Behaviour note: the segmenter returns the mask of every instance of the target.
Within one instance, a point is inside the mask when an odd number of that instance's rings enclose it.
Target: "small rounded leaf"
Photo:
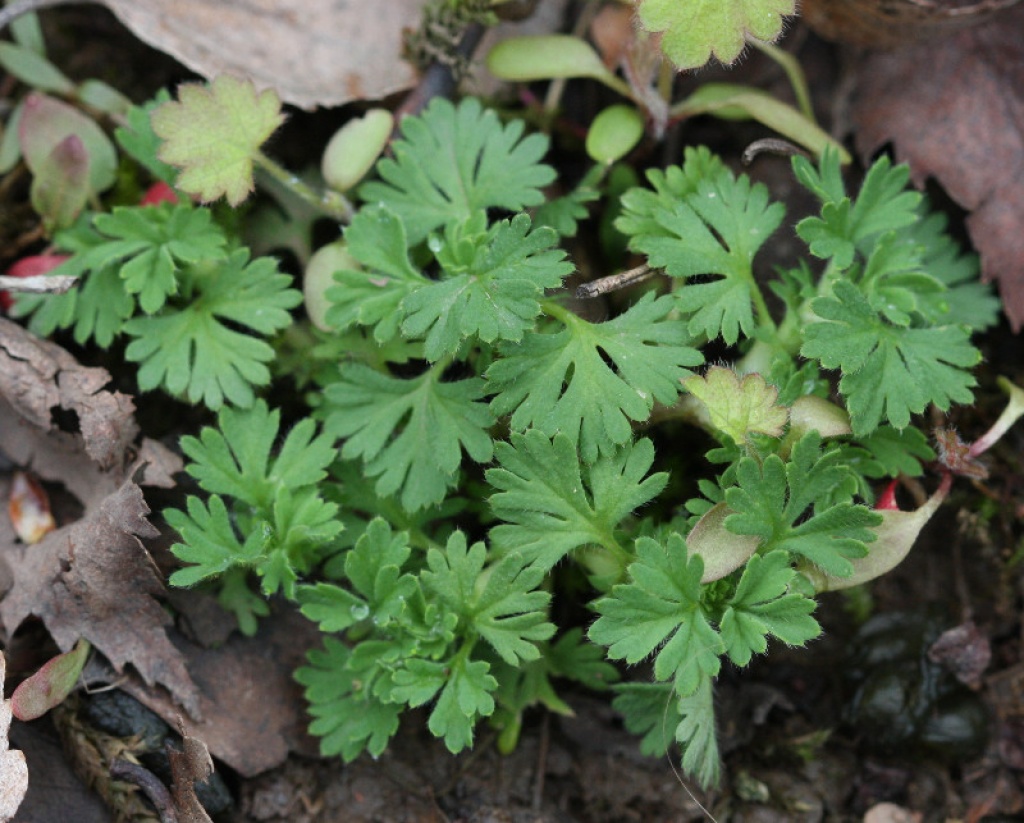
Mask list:
[[[760,541],[756,536],[735,534],[724,527],[725,519],[734,512],[723,503],[718,503],[702,516],[686,538],[687,547],[690,554],[698,554],[702,558],[704,566],[701,583],[705,584],[723,578],[742,565],[754,554]]]
[[[359,269],[360,265],[348,251],[344,242],[337,242],[322,247],[311,256],[305,270],[303,287],[306,312],[314,326],[324,331],[329,331],[334,328],[326,321],[326,314],[330,304],[325,293],[327,289],[334,285],[333,273],[347,269]]]
[[[270,89],[258,92],[252,82],[221,74],[209,84],[186,83],[178,87],[178,100],[164,103],[156,107],[151,116],[152,130],[165,141],[157,153],[160,160],[181,170],[175,187],[198,198],[203,202],[212,202],[223,195],[231,206],[238,206],[254,189],[253,164],[263,144],[284,120],[279,97]]]
[[[21,151],[30,170],[36,175],[57,146],[69,136],[74,135],[79,138],[88,155],[89,164],[88,175],[90,190],[94,193],[102,192],[111,186],[115,179],[117,160],[116,152],[111,141],[95,122],[70,105],[39,93],[33,93],[26,99],[18,126],[18,134]]]
[[[637,145],[643,135],[644,129],[643,119],[634,107],[623,104],[617,104],[606,108],[597,115],[588,132],[586,140],[586,149],[589,156],[598,163],[609,165],[622,158]]]
[[[394,127],[394,118],[389,111],[382,109],[371,109],[363,117],[353,119],[340,128],[329,141],[322,157],[321,168],[324,179],[333,190],[344,192],[356,185],[366,174],[376,161],[385,147]]]
[[[71,225],[85,207],[90,191],[89,171],[90,167],[90,157],[82,141],[77,135],[71,134],[55,146],[48,156],[35,170],[30,192],[31,205],[41,217],[48,232]]]
[[[509,81],[526,82],[559,78],[573,78],[588,77],[604,83],[619,91],[623,84],[604,64],[594,49],[581,39],[567,35],[544,35],[510,38],[499,43],[487,54],[487,67],[498,78]]]

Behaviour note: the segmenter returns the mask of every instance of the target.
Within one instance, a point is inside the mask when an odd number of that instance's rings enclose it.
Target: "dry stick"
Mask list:
[[[4,29],[12,22],[22,15],[46,8],[83,2],[83,0],[16,0],[0,10],[0,30]]]
[[[140,765],[119,758],[111,762],[109,769],[111,778],[131,783],[135,785],[146,795],[153,805],[162,823],[178,823],[177,816],[170,793],[165,785],[152,772]]]
[[[742,163],[749,166],[760,153],[770,153],[786,157],[791,157],[797,155],[807,157],[808,153],[787,140],[776,138],[764,138],[755,141],[748,145],[742,155]]]
[[[20,277],[4,275],[0,275],[0,289],[9,291],[33,293],[45,293],[62,294],[74,287],[78,281],[77,276],[63,275],[35,275],[27,277]]]
[[[580,285],[577,289],[575,295],[579,299],[585,299],[594,298],[632,285],[643,281],[654,275],[656,271],[647,264],[642,264],[634,268],[617,274],[611,275]]]

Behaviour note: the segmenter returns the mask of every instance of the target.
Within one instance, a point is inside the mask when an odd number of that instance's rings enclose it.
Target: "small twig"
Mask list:
[[[590,299],[642,282],[655,274],[655,270],[646,263],[631,269],[617,274],[611,275],[580,285],[577,289],[575,295],[579,299]]]
[[[755,141],[748,145],[742,155],[742,164],[749,165],[760,153],[770,153],[786,157],[799,155],[807,157],[808,153],[789,141],[778,138],[764,138]]]
[[[16,0],[0,10],[0,32],[12,22],[22,15],[46,8],[82,2],[82,0]]]
[[[169,790],[152,772],[140,765],[119,758],[112,761],[109,770],[111,778],[125,781],[137,786],[147,797],[153,805],[162,823],[178,823],[177,816]]]
[[[19,277],[4,275],[0,275],[0,289],[9,291],[33,293],[40,294],[44,293],[61,294],[66,292],[75,286],[78,281],[78,277],[67,275],[35,275],[27,277]]]

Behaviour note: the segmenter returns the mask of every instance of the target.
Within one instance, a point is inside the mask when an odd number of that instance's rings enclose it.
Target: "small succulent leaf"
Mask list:
[[[72,133],[55,146],[51,153],[35,170],[30,190],[30,200],[35,211],[43,218],[44,224],[50,231],[70,226],[83,211],[87,203],[90,192],[89,172],[90,164],[87,150],[79,137]]]
[[[36,672],[20,683],[15,689],[10,700],[14,717],[22,721],[30,721],[38,718],[62,702],[70,694],[77,684],[90,652],[91,644],[82,637],[70,651],[58,655],[48,661]]]
[[[26,98],[17,126],[17,132],[22,154],[29,169],[36,175],[56,147],[70,136],[74,135],[81,141],[88,158],[88,175],[90,191],[95,194],[103,192],[114,184],[117,167],[117,156],[113,145],[103,130],[92,120],[73,106],[40,93],[34,92]]]

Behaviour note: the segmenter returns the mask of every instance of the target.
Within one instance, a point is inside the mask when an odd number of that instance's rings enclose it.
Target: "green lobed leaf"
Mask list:
[[[209,84],[186,83],[178,86],[178,100],[159,104],[152,112],[150,118],[153,131],[164,141],[157,154],[159,160],[181,170],[175,184],[177,188],[207,203],[224,196],[231,206],[238,206],[254,189],[253,164],[261,146],[284,120],[278,95],[270,88],[257,93],[252,81],[221,74]]]
[[[682,382],[685,388],[706,406],[713,427],[723,432],[736,442],[741,444],[751,432],[776,437],[781,435],[788,418],[788,409],[777,404],[778,390],[767,383],[760,374],[747,374],[740,378],[733,370],[718,366],[711,366],[704,376],[693,375]]]
[[[732,63],[738,58],[745,45],[747,36],[769,42],[775,40],[782,32],[784,16],[795,14],[795,0],[692,0],[682,3],[677,0],[639,0],[638,15],[643,27],[652,33],[662,33],[661,48],[679,69],[694,69],[703,66],[713,56],[724,63]]]
[[[547,137],[537,134],[523,137],[524,121],[516,119],[503,126],[493,111],[483,110],[476,99],[466,98],[457,107],[442,98],[435,98],[420,116],[404,118],[401,124],[402,138],[392,144],[393,158],[382,159],[376,167],[381,180],[364,183],[358,191],[362,199],[370,203],[386,203],[400,218],[405,227],[410,245],[418,244],[432,231],[453,220],[462,221],[478,211],[496,208],[517,212],[544,202],[542,188],[554,180],[554,170],[540,162],[548,147]]]
[[[787,552],[774,550],[762,555],[754,555],[747,563],[734,593],[730,599],[720,622],[720,632],[730,659],[739,666],[746,666],[754,653],[761,654],[767,650],[767,636],[771,635],[790,645],[802,645],[821,633],[821,627],[811,615],[815,607],[815,600],[788,590],[796,573],[791,566]]]
[[[755,254],[780,223],[784,214],[784,206],[769,201],[768,189],[761,184],[752,184],[745,175],[735,178],[728,170],[703,161],[704,176],[700,176],[686,195],[652,209],[650,199],[639,198],[640,213],[618,223],[631,233],[630,248],[648,255],[648,263],[678,278],[691,278],[697,275],[718,275],[719,279],[696,283],[689,282],[676,289],[678,307],[690,316],[688,329],[692,335],[704,334],[711,339],[720,336],[728,343],[736,343],[740,332],[749,337],[756,328],[753,310],[754,300],[760,298],[752,267]],[[684,169],[676,179],[681,181],[701,170],[701,163],[695,159],[693,171]]]
[[[398,494],[404,508],[411,511],[440,503],[456,481],[463,450],[478,463],[491,459],[493,445],[488,430],[494,420],[486,405],[480,401],[484,394],[484,384],[478,377],[443,384],[434,370],[415,378],[402,379],[379,373],[361,364],[348,364],[341,369],[339,379],[325,390],[325,427],[333,436],[346,438],[340,454],[347,459],[362,458],[367,477],[377,477],[376,490],[381,495]]]
[[[95,228],[109,241],[89,251],[83,265],[100,268],[121,260],[120,275],[128,294],[138,295],[139,306],[149,315],[162,308],[168,297],[178,292],[178,273],[183,264],[224,258],[227,239],[220,227],[213,223],[211,213],[206,209],[197,209],[188,204],[176,205],[165,203],[158,206],[116,207],[110,213],[97,215],[93,221]]]
[[[823,153],[816,170],[805,157],[793,158],[793,170],[800,182],[823,201],[821,215],[805,218],[797,223],[796,230],[815,256],[832,259],[838,268],[847,268],[853,261],[855,251],[866,252],[877,234],[910,226],[917,221],[921,195],[906,188],[909,177],[909,167],[905,165],[893,167],[888,157],[879,157],[868,171],[855,201],[846,196],[842,180],[838,155],[830,150]]]
[[[337,454],[327,434],[315,435],[316,425],[312,419],[304,419],[289,432],[276,456],[271,459],[271,452],[277,440],[280,427],[280,411],[269,409],[264,400],[258,399],[250,409],[222,408],[218,414],[218,428],[204,427],[199,437],[185,436],[180,441],[181,449],[190,460],[187,470],[205,491],[229,496],[269,512],[279,490],[283,488],[294,490],[315,485],[327,476],[326,470]]]
[[[521,214],[509,221],[498,222],[469,242],[468,259],[458,259],[451,247],[458,244],[460,224],[449,223],[445,231],[445,245],[436,252],[445,270],[442,278],[410,292],[401,300],[400,309],[403,314],[402,333],[409,338],[425,337],[424,355],[429,362],[455,353],[466,338],[476,337],[490,344],[498,339],[519,342],[525,331],[532,329],[540,308],[539,300],[547,289],[556,288],[573,269],[562,250],[553,248],[559,238],[553,230],[542,227],[532,231],[529,215]]]
[[[718,784],[720,777],[720,761],[715,724],[712,681],[704,677],[693,694],[679,697],[677,710],[681,719],[675,730],[675,739],[683,747],[682,768],[685,773],[696,777],[702,788],[707,788]]]
[[[214,494],[205,503],[195,496],[189,496],[186,501],[186,512],[168,508],[163,514],[169,525],[181,536],[182,542],[172,545],[172,551],[177,558],[188,565],[171,573],[170,582],[173,586],[188,587],[239,566],[250,567],[263,553],[269,533],[266,526],[249,532],[244,542],[240,540],[223,499]]]
[[[680,379],[690,374],[688,369],[703,362],[699,352],[687,345],[690,341],[683,323],[669,316],[674,306],[670,297],[657,298],[650,292],[627,311],[610,321],[594,324],[567,312],[558,316],[566,325],[559,333],[530,335],[517,345],[500,346],[501,357],[485,372],[491,390],[497,393],[490,407],[499,415],[511,413],[510,426],[519,432],[533,426],[549,436],[564,432],[573,444],[578,443],[584,461],[591,462],[627,442],[632,436],[632,421],[646,421],[655,402],[670,405],[680,393]]]
[[[760,462],[749,456],[742,457],[736,466],[736,486],[725,489],[725,501],[733,512],[725,520],[726,528],[737,534],[752,535],[762,540],[759,550],[762,554],[778,549],[800,555],[835,576],[849,575],[852,571],[851,559],[865,556],[868,551],[866,544],[875,539],[871,528],[880,522],[880,517],[863,506],[846,503],[819,506],[819,502],[828,501],[836,488],[841,487],[852,474],[837,450],[820,453],[821,438],[816,431],[809,431],[794,445],[788,463],[773,453]]]
[[[400,703],[386,703],[373,696],[364,685],[361,671],[350,668],[351,652],[342,642],[325,636],[323,649],[308,652],[309,665],[298,668],[294,678],[303,686],[310,713],[314,718],[309,728],[310,733],[319,737],[321,754],[325,756],[339,755],[349,763],[365,751],[377,757],[385,750],[391,737],[397,732],[402,708]]]
[[[720,667],[719,656],[726,650],[723,641],[708,619],[701,604],[701,583],[703,564],[699,555],[688,556],[685,540],[674,532],[663,544],[646,536],[636,540],[636,559],[629,567],[629,583],[616,585],[608,596],[602,597],[593,605],[600,616],[587,633],[592,641],[608,647],[608,656],[634,664],[655,652],[654,670],[657,680],[672,680],[676,691],[682,696],[693,694],[704,679],[717,675]]]
[[[441,602],[465,621],[466,628],[481,635],[507,664],[514,665],[539,658],[540,652],[536,643],[550,638],[555,630],[542,611],[549,603],[550,594],[536,589],[545,576],[545,570],[534,566],[525,566],[522,558],[514,554],[505,556],[485,569],[487,551],[483,542],[477,542],[467,549],[466,537],[460,532],[454,532],[449,538],[444,551],[432,547],[427,554],[428,569],[420,575],[425,586],[440,598]]]
[[[348,253],[363,265],[365,269],[345,268],[334,273],[335,286],[326,289],[326,298],[331,303],[326,312],[326,323],[341,332],[355,324],[374,327],[374,337],[378,343],[385,343],[396,335],[404,315],[400,309],[403,299],[430,282],[412,264],[409,258],[405,227],[400,217],[384,205],[364,207],[356,214],[344,235]]]
[[[821,361],[823,368],[840,369],[843,375],[838,388],[847,402],[854,434],[866,436],[885,420],[900,430],[909,424],[911,414],[922,413],[930,402],[947,411],[952,402],[969,403],[974,399],[970,388],[977,382],[967,369],[980,362],[980,353],[969,341],[968,333],[959,326],[909,327],[892,325],[874,309],[857,287],[845,280],[835,283],[834,296],[815,300],[811,306],[821,321],[809,325],[805,330],[801,355]]]
[[[645,477],[653,462],[655,449],[649,440],[640,440],[590,464],[582,464],[571,440],[562,433],[551,439],[533,428],[523,434],[512,434],[510,443],[497,443],[495,449],[499,467],[486,471],[486,481],[498,491],[489,500],[494,514],[504,522],[490,529],[490,537],[497,549],[519,553],[524,560],[546,570],[551,568],[570,552],[582,546],[617,547],[616,530],[623,519],[664,490],[668,477],[664,472]]]
[[[138,382],[144,392],[161,386],[172,395],[181,395],[191,403],[202,402],[209,408],[218,409],[226,401],[245,408],[254,402],[253,386],[268,385],[271,375],[265,364],[274,358],[274,350],[261,338],[235,329],[240,327],[259,335],[270,335],[291,324],[289,310],[302,302],[301,292],[290,287],[291,277],[278,272],[276,262],[268,257],[249,261],[247,249],[236,250],[225,260],[193,265],[184,273],[194,300],[182,308],[168,306],[155,316],[134,318],[124,325],[124,332],[135,338],[126,348],[126,359],[139,363]]]
[[[428,727],[435,736],[442,737],[448,750],[454,755],[473,744],[473,729],[477,720],[493,713],[495,705],[492,693],[497,687],[497,681],[489,673],[487,662],[466,660],[460,657],[450,669],[443,689],[428,720]]]

